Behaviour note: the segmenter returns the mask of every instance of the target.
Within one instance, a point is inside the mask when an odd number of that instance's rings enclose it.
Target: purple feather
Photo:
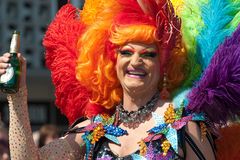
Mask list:
[[[240,115],[240,24],[237,29],[232,36],[226,39],[224,43],[220,45],[212,58],[211,62],[203,74],[200,80],[197,84],[191,91],[188,96],[189,102],[188,109],[194,112],[204,112],[209,120],[214,123],[219,124],[225,124],[229,118],[233,118],[233,120],[236,115]]]

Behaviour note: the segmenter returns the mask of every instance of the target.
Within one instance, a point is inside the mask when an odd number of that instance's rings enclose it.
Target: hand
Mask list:
[[[26,59],[20,54],[22,53],[18,53],[18,57],[20,61],[21,65],[21,70],[20,85],[19,83],[20,87],[19,85],[20,88],[26,86]],[[10,53],[6,53],[1,56],[0,57],[0,76],[5,73],[6,73],[6,69],[11,65],[7,62],[9,62],[11,56]]]

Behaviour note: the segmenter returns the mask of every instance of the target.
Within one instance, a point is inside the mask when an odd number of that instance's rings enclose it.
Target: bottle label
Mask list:
[[[14,70],[13,67],[9,67],[6,69],[6,73],[4,74],[0,77],[0,81],[1,83],[5,83],[9,81],[10,79],[11,81],[11,77],[12,78],[14,74]]]

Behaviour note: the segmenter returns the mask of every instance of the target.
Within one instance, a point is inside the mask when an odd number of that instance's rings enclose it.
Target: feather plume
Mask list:
[[[202,10],[201,16],[204,22],[204,27],[201,31],[201,32],[197,38],[197,43],[198,55],[199,61],[204,70],[208,65],[213,55],[217,48],[224,40],[227,36],[231,35],[232,31],[228,28],[225,27],[233,20],[233,19],[235,15],[239,10],[240,3],[236,1],[224,0],[210,0],[209,2],[201,7],[201,12]]]
[[[193,86],[193,84],[199,77],[201,73],[201,67],[199,63],[197,62],[196,49],[196,38],[199,34],[200,30],[202,29],[204,25],[203,21],[201,17],[201,6],[203,6],[206,2],[206,0],[198,0],[200,1],[194,0],[183,0],[183,2],[181,8],[182,8],[179,12],[179,16],[181,17],[182,21],[182,32],[183,42],[187,50],[188,54],[188,55],[187,59],[188,63],[186,67],[186,78],[181,88],[175,93],[174,94],[176,95],[188,88]]]
[[[178,15],[182,12],[184,4],[184,0],[171,0],[172,3],[176,14]]]
[[[53,22],[49,26],[43,41],[43,44],[46,50],[46,55],[45,55],[47,67],[50,69],[53,83],[55,86],[55,93],[56,99],[55,103],[62,113],[66,115],[70,123],[74,122],[78,118],[84,116],[90,116],[101,112],[102,107],[98,107],[94,105],[89,104],[89,98],[91,93],[83,86],[81,86],[76,78],[75,68],[76,66],[76,61],[78,54],[76,47],[77,41],[80,34],[84,31],[85,27],[83,24],[81,24],[77,15],[78,10],[73,6],[71,4],[67,4],[60,9],[57,14]],[[86,109],[87,110],[93,111],[90,113],[86,113]],[[94,109],[87,109],[85,108],[94,107]]]
[[[239,99],[240,95],[240,37],[240,24],[238,28],[235,32],[231,37],[226,39],[224,43],[220,45],[213,57],[209,65],[206,69],[201,79],[197,84],[197,86],[193,88],[188,96],[189,102],[188,109],[194,112],[204,112],[211,121],[217,124],[225,124],[229,118],[235,118],[235,115],[240,115],[240,103]]]
[[[186,69],[188,73],[187,72],[187,77],[182,86],[180,91],[192,86],[199,78],[202,72],[206,67],[209,63],[212,56],[219,44],[224,41],[225,37],[231,34],[236,28],[240,20],[239,13],[240,9],[239,0],[208,0],[199,0],[201,1],[193,0],[184,0],[183,8],[179,14],[182,19],[182,24],[183,40],[186,46],[188,53],[188,64]]]
[[[235,16],[232,21],[228,24],[227,28],[228,28],[232,31],[234,31],[237,27],[240,22],[240,8],[239,6],[239,11]]]
[[[189,52],[192,54],[196,53],[196,38],[199,34],[204,25],[201,15],[201,7],[205,4],[207,0],[184,0],[183,7],[183,8],[179,14],[182,20],[182,27],[183,39],[185,44],[188,51]]]
[[[96,21],[98,14],[99,16],[99,11],[100,11],[102,7],[103,9],[104,2],[101,0],[86,0],[83,8],[83,11],[80,12],[81,20],[83,22],[87,25],[90,25]]]

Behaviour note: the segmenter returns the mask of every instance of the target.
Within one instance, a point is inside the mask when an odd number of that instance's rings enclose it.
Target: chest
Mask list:
[[[188,121],[196,118],[191,115],[187,115],[182,118],[182,108],[175,111],[170,104],[163,116],[158,113],[152,113],[152,118],[144,123],[141,124],[135,128],[130,128],[126,127],[122,124],[115,123],[115,118],[104,118],[104,116],[100,115],[96,117],[94,123],[84,129],[86,132],[82,137],[86,144],[87,152],[86,157],[94,153],[94,158],[106,158],[113,157],[117,158],[126,157],[132,157],[136,156],[140,158],[144,158],[151,156],[160,158],[171,159],[176,157],[173,157],[177,155],[179,147],[179,131],[184,128]]]
[[[118,137],[118,139],[120,143],[119,145],[110,142],[109,145],[110,150],[114,153],[120,157],[125,157],[123,156],[129,155],[137,151],[141,148],[141,141],[142,141],[147,137],[149,133],[146,131],[148,131],[152,128],[154,123],[153,123],[152,120],[148,121],[143,124],[142,124],[137,128],[125,128],[124,126],[120,126],[124,129],[126,129],[128,134],[120,137]]]

